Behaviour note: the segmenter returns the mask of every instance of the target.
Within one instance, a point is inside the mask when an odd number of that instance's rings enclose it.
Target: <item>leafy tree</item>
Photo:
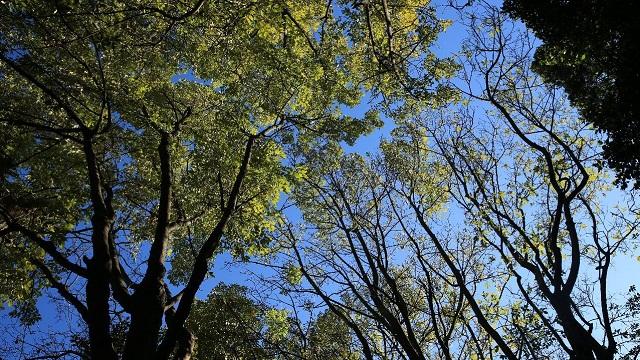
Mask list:
[[[638,234],[637,207],[632,194],[617,194],[610,186],[607,173],[597,169],[598,136],[569,105],[560,88],[547,85],[530,68],[535,41],[532,36],[506,21],[498,9],[490,6],[468,18],[471,38],[465,43],[460,85],[466,101],[438,111],[426,111],[408,119],[399,119],[389,139],[381,144],[381,154],[369,157],[351,154],[330,158],[325,154],[309,153],[308,158],[324,164],[306,178],[293,197],[303,213],[304,221],[283,223],[274,235],[291,249],[284,263],[294,261],[305,279],[289,291],[313,294],[352,330],[368,359],[474,358],[538,359],[543,358],[614,359],[618,353],[634,352],[636,325],[629,326],[627,315],[635,315],[633,306],[620,307],[612,298],[609,283],[616,257],[624,253]]]
[[[206,300],[196,302],[187,322],[187,326],[193,333],[198,340],[195,358],[208,359],[268,359],[268,349],[262,344],[265,328],[265,310],[258,304],[247,297],[247,288],[237,285],[228,285],[220,284],[213,289]]]
[[[419,103],[443,101],[451,96],[448,89],[435,87],[436,80],[447,75],[451,63],[437,61],[427,48],[445,25],[435,18],[433,9],[426,1],[327,2],[323,1],[199,1],[172,3],[152,1],[65,1],[45,2],[24,0],[0,4],[0,110],[1,158],[0,231],[4,270],[20,269],[16,276],[35,278],[20,288],[7,284],[4,272],[1,298],[26,304],[37,296],[40,285],[51,287],[74,308],[87,327],[92,359],[135,359],[188,357],[194,341],[185,325],[194,303],[196,291],[208,275],[209,261],[219,252],[228,251],[240,257],[262,251],[268,239],[262,234],[276,225],[279,194],[290,190],[303,167],[284,160],[298,148],[335,147],[341,141],[351,142],[380,123],[372,111],[363,120],[341,115],[341,108],[358,104],[364,90],[388,96],[387,106],[400,101],[407,80],[434,88],[419,95]],[[122,354],[116,354],[112,332],[114,316],[123,312],[130,320]],[[410,69],[427,56],[430,62],[419,75]],[[172,294],[170,282],[179,289]]]
[[[615,256],[623,252],[627,243],[636,236],[637,224],[635,209],[622,206],[628,200],[617,200],[610,194],[612,205],[603,204],[611,190],[605,174],[597,171],[596,137],[593,130],[586,126],[567,103],[559,89],[545,84],[530,69],[533,41],[528,34],[520,32],[505,22],[497,9],[488,6],[487,17],[472,21],[473,37],[466,47],[469,62],[464,66],[467,74],[478,74],[481,88],[468,76],[465,91],[471,98],[490,106],[486,116],[464,108],[452,116],[428,117],[421,127],[428,133],[453,176],[450,195],[466,214],[474,235],[482,246],[494,254],[487,261],[499,260],[505,273],[504,290],[518,295],[520,303],[527,306],[536,319],[544,325],[544,331],[554,338],[554,350],[578,359],[614,359],[621,338],[615,331],[619,316],[608,295],[609,273]],[[501,334],[498,328],[482,325],[507,358],[518,358],[513,334]],[[417,197],[409,192],[410,185],[404,193],[420,219],[425,217]],[[457,266],[444,247],[440,252],[453,272]],[[438,241],[435,232],[429,230],[426,221],[423,226],[434,242]],[[454,126],[452,130],[441,131],[443,122]],[[515,288],[509,291],[508,278],[513,280]],[[592,316],[601,320],[595,324],[589,321]]]
[[[325,310],[316,317],[306,322],[306,326],[300,319],[290,318],[291,326],[289,332],[286,338],[279,347],[278,359],[303,359],[314,360],[331,359],[352,360],[361,359],[360,352],[354,342],[353,336],[349,327],[336,316],[333,312]]]
[[[291,258],[284,261],[295,263],[302,273],[304,282],[293,283],[288,292],[301,294],[312,293],[350,330],[362,349],[362,356],[367,359],[419,359],[437,357],[449,359],[478,353],[477,346],[486,349],[484,339],[472,338],[465,326],[479,330],[471,320],[468,303],[454,285],[443,261],[434,255],[436,250],[420,232],[412,210],[397,194],[394,185],[399,181],[390,170],[390,165],[403,167],[398,177],[420,183],[419,190],[435,214],[447,199],[443,196],[448,176],[444,168],[425,161],[427,153],[415,158],[408,158],[415,144],[393,141],[383,145],[385,157],[371,160],[352,154],[329,160],[326,167],[314,167],[327,172],[318,178],[308,177],[295,193],[297,203],[303,211],[305,221],[301,225],[285,224],[276,234],[289,249]],[[469,277],[484,277],[485,268],[480,263],[474,264],[470,258],[464,271]]]
[[[229,285],[222,283],[213,288],[206,299],[194,301],[194,307],[186,324],[196,340],[190,356],[195,359],[310,359],[357,359],[357,353],[353,348],[349,329],[329,312],[325,312],[305,320],[289,316],[287,311],[278,310],[250,297],[248,288],[237,284]],[[82,358],[90,358],[90,345],[86,334],[79,333],[72,336],[72,349],[49,353],[53,356],[76,355]],[[112,324],[112,334],[116,350],[121,350],[124,346],[130,323],[126,319]]]
[[[352,340],[348,327],[330,312],[321,313],[316,319],[304,321],[287,315],[287,311],[277,310],[255,300],[249,298],[248,289],[244,286],[219,284],[211,292],[206,300],[196,302],[187,324],[190,329],[198,340],[194,358],[205,359],[304,359],[312,360],[329,359],[357,359],[357,354],[351,347]]]
[[[588,1],[524,0],[506,0],[503,7],[509,14],[525,22],[543,42],[536,52],[534,69],[551,83],[563,86],[572,102],[595,127],[609,134],[604,147],[605,160],[618,172],[618,182],[626,186],[628,181],[634,181],[636,187],[640,186],[640,121],[638,99],[640,92],[637,85],[640,80],[640,70],[636,60],[640,54],[640,46],[637,41],[640,25],[636,15],[640,9],[638,2],[626,0],[616,1],[592,0]]]

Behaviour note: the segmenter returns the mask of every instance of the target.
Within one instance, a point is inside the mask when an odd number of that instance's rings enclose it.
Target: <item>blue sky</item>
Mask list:
[[[262,271],[261,267],[253,265],[229,264],[233,262],[229,255],[224,254],[216,257],[213,268],[214,278],[207,280],[198,293],[199,298],[204,298],[215,285],[220,282],[229,283],[251,284],[253,278],[249,273]],[[43,320],[34,327],[35,331],[39,329],[45,332],[49,329],[63,331],[70,326],[74,327],[75,319],[72,315],[73,309],[62,303],[51,302],[50,298],[46,296],[41,299],[38,304]],[[610,277],[610,293],[615,297],[625,293],[630,286],[639,283],[634,275],[640,273],[640,264],[632,253],[628,255],[620,256],[613,265]],[[434,47],[436,54],[443,57],[452,55],[460,50],[461,42],[466,36],[464,28],[457,20],[457,15],[452,10],[439,6],[440,16],[454,20],[452,25],[442,34]],[[363,154],[367,152],[373,153],[377,151],[380,139],[387,137],[394,126],[392,119],[383,117],[384,126],[361,138],[352,146],[345,145],[345,151]],[[352,108],[345,108],[344,112],[348,115],[360,118],[371,106],[366,100],[359,105]],[[6,327],[6,331],[11,331],[15,329],[12,325],[16,321],[7,317],[7,309],[0,310],[0,324]],[[59,297],[53,292],[49,292],[54,298]],[[621,194],[613,196],[612,201]],[[66,307],[68,311],[60,311]]]

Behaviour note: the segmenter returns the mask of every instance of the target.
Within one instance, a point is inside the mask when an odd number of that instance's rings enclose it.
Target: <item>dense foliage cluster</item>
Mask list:
[[[585,1],[529,0],[505,0],[504,9],[515,17],[525,22],[544,43],[536,51],[535,68],[547,81],[563,86],[575,106],[581,110],[586,120],[607,134],[604,157],[609,165],[617,171],[619,183],[626,185],[629,181],[640,187],[640,164],[638,160],[640,156],[640,111],[637,99],[640,95],[637,84],[640,80],[640,69],[636,60],[640,55],[640,45],[637,40],[637,35],[640,31],[640,23],[636,15],[640,9],[638,2],[631,0],[612,1],[594,0]]]

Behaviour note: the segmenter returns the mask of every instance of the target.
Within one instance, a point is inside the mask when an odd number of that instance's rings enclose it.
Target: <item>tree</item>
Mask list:
[[[523,346],[519,358],[534,358],[548,352],[551,345],[545,344],[545,330],[528,306],[505,305],[502,297],[482,292],[484,285],[499,289],[505,286],[506,271],[486,261],[487,251],[475,238],[464,232],[459,233],[447,226],[436,236],[422,219],[438,218],[448,198],[446,191],[449,177],[445,166],[427,160],[433,156],[421,146],[426,144],[412,142],[425,137],[398,137],[382,146],[384,157],[368,161],[357,155],[347,155],[340,158],[326,175],[302,188],[297,198],[305,216],[305,222],[298,227],[288,223],[278,234],[290,248],[291,258],[283,260],[285,264],[293,262],[300,269],[304,282],[287,290],[296,293],[314,293],[319,301],[349,328],[361,345],[363,358],[368,359],[491,358],[495,352],[494,340],[489,335],[492,323],[497,322],[502,330],[508,328],[505,343],[527,342],[533,345]],[[408,193],[421,195],[420,203],[408,201],[404,196]],[[411,190],[404,194],[399,187],[405,181],[410,182]],[[412,206],[419,206],[424,213],[417,217]],[[504,320],[504,314],[510,314],[513,318]]]
[[[353,331],[362,345],[364,358],[479,358],[538,359],[542,358],[611,359],[633,347],[636,325],[629,327],[626,310],[614,301],[608,286],[614,261],[638,235],[637,206],[631,193],[628,197],[613,191],[604,172],[597,170],[597,133],[580,119],[559,88],[544,83],[530,68],[535,40],[504,19],[498,10],[489,6],[483,16],[476,12],[469,18],[470,40],[465,43],[461,81],[465,102],[437,111],[426,111],[413,118],[399,120],[391,138],[381,144],[381,155],[368,160],[355,154],[330,159],[326,154],[309,154],[309,158],[324,162],[317,179],[310,175],[306,187],[294,196],[304,215],[302,224],[285,224],[277,233],[291,249],[290,255],[306,280],[294,290],[313,293]],[[634,315],[633,305],[626,308]]]
[[[426,255],[429,251],[424,248],[421,240],[415,238],[402,218],[406,210],[394,200],[392,191],[382,165],[369,164],[359,155],[347,155],[338,159],[333,168],[316,181],[310,181],[296,193],[298,202],[304,213],[306,224],[299,230],[289,225],[281,231],[291,249],[293,261],[300,270],[308,286],[301,289],[315,293],[337,318],[350,327],[361,345],[365,359],[406,357],[415,360],[438,355],[450,359],[449,343],[457,334],[462,322],[463,303],[457,292],[435,275],[438,260]],[[432,190],[440,179],[437,175],[433,177]],[[457,314],[445,320],[443,313]],[[406,257],[405,250],[417,256]],[[434,209],[438,202],[434,198]]]
[[[347,360],[356,358],[349,329],[330,312],[322,313],[305,321],[288,315],[286,311],[270,307],[266,304],[250,298],[246,286],[218,284],[211,292],[206,300],[196,302],[187,325],[198,340],[195,358],[204,359],[296,359],[317,360],[330,358]]]
[[[525,22],[543,42],[536,52],[534,67],[548,82],[563,86],[572,102],[594,126],[608,135],[604,148],[605,159],[610,166],[618,172],[617,181],[624,186],[630,181],[634,181],[636,187],[640,186],[640,112],[637,99],[640,95],[637,84],[640,80],[640,70],[635,60],[640,54],[640,48],[635,35],[640,32],[640,26],[635,15],[640,9],[637,1],[605,1],[505,0],[503,9],[514,17]]]
[[[380,1],[367,4],[317,1],[216,2],[201,0],[190,3],[166,4],[153,1],[59,1],[55,2],[15,1],[0,5],[0,133],[6,141],[1,144],[0,230],[4,269],[20,269],[23,278],[37,271],[38,277],[24,289],[2,286],[3,298],[26,302],[38,295],[38,286],[49,286],[72,306],[87,327],[91,359],[116,359],[112,330],[114,316],[124,314],[130,321],[122,357],[126,359],[168,358],[175,353],[188,357],[193,338],[184,325],[191,312],[197,290],[208,275],[210,259],[224,250],[239,256],[254,253],[265,247],[263,232],[275,226],[279,194],[290,189],[302,168],[282,161],[294,149],[350,142],[379,123],[372,111],[363,120],[341,115],[341,107],[358,104],[364,88],[376,94],[389,94],[391,102],[399,100],[398,79],[417,81],[427,87],[445,74],[450,63],[437,61],[427,49],[443,26],[426,1]],[[428,54],[432,65],[418,75],[409,68]],[[420,101],[440,100],[447,89],[420,93]]]
[[[355,359],[357,354],[352,348],[352,339],[347,327],[336,319],[332,313],[326,312],[303,320],[287,315],[286,311],[270,307],[266,304],[250,297],[249,288],[235,284],[229,285],[221,283],[213,288],[206,299],[195,301],[194,306],[186,325],[198,341],[193,343],[191,355],[193,359],[306,359],[310,360],[331,358],[342,359]],[[90,350],[89,341],[85,334],[78,334],[73,336],[71,349],[48,353],[53,357],[72,354],[84,359],[90,358]],[[112,325],[112,333],[116,350],[123,348],[130,323],[125,320]]]
[[[518,286],[509,292],[519,294],[522,303],[530,307],[556,341],[556,347],[575,359],[612,359],[619,350],[620,335],[614,330],[620,315],[608,295],[608,277],[614,257],[623,251],[626,242],[635,237],[638,225],[634,209],[610,208],[598,200],[606,198],[607,181],[597,169],[594,133],[567,105],[558,89],[544,84],[529,68],[533,42],[528,36],[507,26],[497,10],[489,7],[488,17],[473,22],[473,40],[467,45],[469,63],[464,66],[468,83],[464,91],[471,97],[490,105],[489,118],[464,109],[455,116],[446,116],[443,122],[454,125],[454,130],[438,131],[440,122],[427,121],[423,126],[432,136],[438,152],[444,159],[455,178],[450,194],[468,215],[475,235],[487,248],[495,250],[495,258],[502,261],[507,274]],[[405,192],[420,219],[425,217],[410,192]],[[513,347],[501,345],[501,350],[508,358],[515,358]],[[476,90],[476,83],[471,74],[479,74],[480,90]],[[597,278],[590,278],[591,271],[597,272]],[[499,333],[492,336],[498,344]],[[587,319],[593,317],[599,320],[595,323]]]
[[[261,343],[266,329],[265,316],[265,310],[258,304],[247,297],[247,288],[240,286],[219,284],[211,292],[206,300],[196,302],[188,320],[187,326],[199,340],[197,344],[196,358],[205,359],[269,359],[268,348]]]

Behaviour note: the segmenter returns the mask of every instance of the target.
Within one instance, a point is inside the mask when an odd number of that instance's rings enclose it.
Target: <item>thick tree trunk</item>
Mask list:
[[[573,353],[570,359],[581,360],[613,360],[613,355],[597,341],[593,337],[576,319],[571,309],[568,298],[551,301],[555,308],[566,337],[572,349]]]
[[[164,308],[166,301],[166,294],[163,286],[159,284],[150,284],[137,290],[133,297],[131,312],[131,325],[128,333],[123,356],[123,360],[145,360],[153,358],[159,341],[159,335],[162,324],[162,320],[164,313]]]
[[[109,243],[109,233],[111,229],[111,222],[114,216],[109,200],[104,198],[98,163],[93,148],[91,132],[86,131],[84,140],[83,148],[87,165],[87,172],[90,188],[90,196],[93,209],[93,214],[91,219],[92,227],[92,245],[93,257],[87,261],[88,273],[86,291],[88,315],[87,320],[89,335],[91,358],[95,360],[116,360],[117,356],[114,349],[110,329],[111,322],[110,313],[110,285],[112,265]]]
[[[175,360],[191,360],[195,349],[196,339],[194,335],[188,330],[183,328],[182,333],[179,338],[178,343],[178,347],[176,352]]]
[[[94,227],[94,232],[92,236],[94,252],[93,258],[87,261],[88,275],[86,291],[88,315],[87,319],[87,323],[89,331],[90,349],[91,358],[94,360],[116,360],[117,356],[114,350],[110,331],[111,320],[109,312],[110,286],[109,287],[111,261],[107,251],[103,247],[107,246],[106,240],[108,236],[108,223],[104,217],[95,216],[92,220]]]
[[[163,133],[158,148],[158,153],[160,160],[160,193],[156,227],[154,238],[149,254],[145,276],[133,295],[132,306],[129,310],[131,317],[131,326],[128,333],[123,358],[125,360],[145,360],[154,358],[159,341],[159,336],[166,305],[169,297],[164,281],[166,270],[164,263],[166,248],[170,235],[169,226],[172,190],[171,186],[170,145],[170,137],[169,133]]]
[[[202,247],[196,257],[194,266],[188,282],[182,293],[181,298],[174,316],[166,322],[168,327],[165,338],[158,348],[156,360],[167,360],[176,349],[178,345],[179,338],[184,330],[184,325],[190,313],[195,297],[196,293],[206,276],[209,266],[209,262],[218,248],[226,226],[236,208],[237,202],[241,187],[248,170],[253,147],[256,140],[256,136],[250,136],[247,141],[241,165],[228,198],[221,217]]]

